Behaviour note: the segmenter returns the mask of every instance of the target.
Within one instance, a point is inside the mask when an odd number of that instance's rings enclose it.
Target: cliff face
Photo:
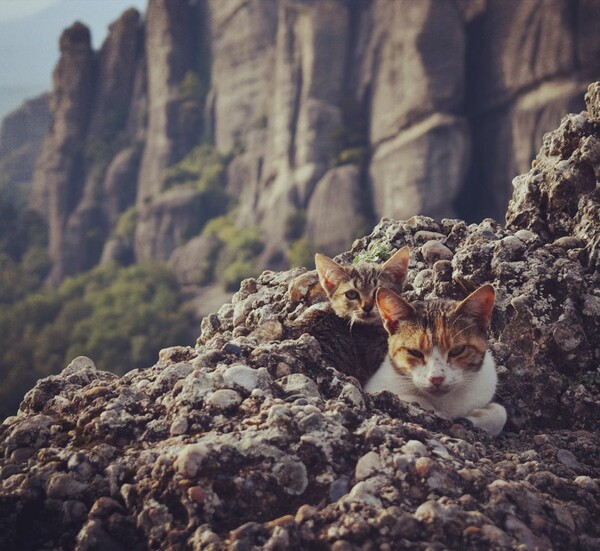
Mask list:
[[[320,343],[307,333],[296,337],[290,327],[307,308],[302,296],[289,297],[288,284],[306,269],[272,272],[244,281],[232,300],[204,319],[196,346],[164,349],[155,365],[120,376],[97,370],[90,358],[76,357],[62,373],[42,380],[26,395],[17,415],[0,424],[0,544],[3,548],[152,549],[436,549],[597,549],[600,545],[600,463],[598,358],[600,354],[600,311],[598,237],[600,230],[600,197],[596,183],[600,170],[600,84],[589,86],[587,112],[565,117],[557,130],[548,134],[530,172],[517,178],[505,228],[488,218],[479,224],[417,216],[405,221],[385,219],[339,258],[348,261],[367,250],[395,250],[409,244],[411,252],[405,295],[409,299],[431,297],[462,298],[469,287],[491,282],[498,291],[489,344],[500,376],[496,399],[508,409],[508,424],[498,439],[403,402],[387,392],[367,396],[356,379],[333,368],[322,356]]]
[[[9,115],[3,120],[0,130],[0,182],[2,196],[20,210],[26,206],[30,196],[35,162],[39,154],[50,121],[49,98],[48,93],[28,101],[18,110]]]
[[[323,0],[149,1],[145,22],[132,10],[114,24],[102,51],[91,52],[85,30],[79,25],[65,32],[51,100],[52,123],[36,168],[30,205],[47,216],[51,230],[52,283],[100,261],[117,257],[169,259],[193,232],[196,203],[203,200],[193,181],[180,194],[169,189],[169,170],[199,144],[211,144],[228,162],[221,184],[237,202],[236,222],[240,227],[259,226],[266,245],[260,263],[273,267],[285,264],[283,253],[290,246],[289,224],[301,218],[304,223],[292,238],[304,237],[315,247],[333,254],[349,244],[362,228],[383,216],[402,218],[418,213],[435,216],[501,217],[510,196],[512,176],[527,169],[543,134],[557,123],[562,113],[579,110],[586,83],[600,75],[600,40],[594,30],[600,18],[592,0],[505,0],[443,2]],[[135,205],[138,225],[126,240],[110,236],[121,213]],[[190,209],[184,213],[181,196],[189,196]]]

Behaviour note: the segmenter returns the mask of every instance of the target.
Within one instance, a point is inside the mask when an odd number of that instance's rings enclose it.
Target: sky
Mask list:
[[[62,31],[76,21],[80,21],[90,27],[94,49],[98,49],[106,36],[109,24],[118,18],[121,13],[130,7],[134,7],[141,11],[145,10],[147,0],[0,0],[0,120],[9,112],[17,108],[26,100],[52,89],[52,72],[59,58],[58,42]]]
[[[43,10],[53,4],[57,4],[59,0],[0,0],[1,9],[0,10],[0,21],[7,21],[19,19],[30,16]]]

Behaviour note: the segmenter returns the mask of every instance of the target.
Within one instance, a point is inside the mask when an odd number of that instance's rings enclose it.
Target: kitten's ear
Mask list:
[[[456,307],[455,314],[467,316],[476,319],[482,329],[487,330],[490,324],[495,300],[495,291],[492,285],[486,284],[474,291]]]
[[[321,285],[330,298],[340,284],[350,279],[343,267],[333,260],[320,253],[316,253],[315,258],[315,264]]]
[[[409,303],[392,291],[384,287],[381,287],[377,290],[376,299],[379,311],[385,328],[390,335],[395,333],[398,327],[400,321],[412,319],[416,313],[414,307]]]
[[[408,246],[405,246],[390,257],[382,266],[382,274],[386,275],[390,280],[394,282],[397,289],[401,290],[407,274],[410,255],[410,250]]]

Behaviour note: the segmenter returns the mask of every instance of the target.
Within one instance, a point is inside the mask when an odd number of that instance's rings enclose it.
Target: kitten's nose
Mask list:
[[[366,302],[362,305],[362,309],[366,312],[371,312],[374,306],[374,302]]]
[[[443,376],[430,376],[429,379],[430,383],[437,387],[438,387],[445,381],[445,377]]]

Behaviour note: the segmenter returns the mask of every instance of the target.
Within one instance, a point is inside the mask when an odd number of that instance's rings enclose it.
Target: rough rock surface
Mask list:
[[[307,308],[304,302],[288,298],[287,286],[303,269],[263,275],[244,281],[232,301],[204,319],[197,346],[163,349],[156,365],[118,377],[96,369],[89,358],[77,357],[61,374],[42,379],[25,397],[18,413],[0,425],[0,548],[155,549],[571,549],[592,550],[600,547],[600,436],[597,421],[600,411],[600,312],[598,244],[600,198],[596,187],[600,162],[595,145],[600,138],[600,83],[590,86],[588,112],[566,117],[558,130],[548,135],[531,172],[517,180],[506,228],[490,219],[477,224],[418,216],[403,222],[386,219],[339,258],[349,260],[359,252],[412,247],[406,297],[461,297],[475,285],[492,282],[499,293],[489,342],[499,371],[498,401],[508,407],[509,423],[498,439],[402,402],[388,392],[366,396],[357,381],[323,362],[319,343],[307,334],[287,339],[289,325]]]

